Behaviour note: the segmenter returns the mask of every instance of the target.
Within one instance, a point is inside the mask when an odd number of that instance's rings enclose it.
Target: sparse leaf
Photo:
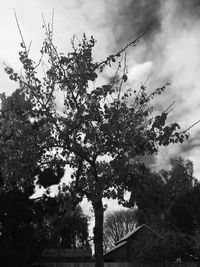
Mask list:
[[[127,75],[125,74],[124,73],[123,77],[122,77],[124,82],[126,82],[128,79]]]

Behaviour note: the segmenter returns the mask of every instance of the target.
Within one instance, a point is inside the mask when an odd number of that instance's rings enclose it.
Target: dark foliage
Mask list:
[[[42,210],[41,206],[36,203],[28,198],[27,194],[24,193],[18,190],[14,190],[16,191],[11,191],[1,194],[0,199],[0,220],[2,227],[2,232],[0,238],[0,248],[1,252],[0,257],[0,263],[4,266],[21,266],[31,262],[37,258],[41,243],[37,240],[35,232],[35,225],[41,222],[42,218]]]
[[[24,193],[18,189],[14,190],[15,191],[2,192],[0,196],[0,221],[2,229],[0,237],[0,266],[22,266],[34,262],[41,257],[44,250],[50,246],[54,248],[59,247],[67,248],[88,246],[88,221],[86,216],[82,213],[81,209],[77,207],[72,212],[70,204],[69,206],[65,200],[65,209],[61,209],[62,205],[62,199],[57,197],[56,198],[44,197],[37,199],[30,199],[29,193],[32,192],[32,188],[27,187]],[[53,237],[56,232],[56,239]]]
[[[179,158],[171,160],[171,168],[168,170],[162,170],[158,172],[153,172],[148,168],[143,165],[138,168],[134,175],[134,179],[131,180],[130,185],[131,196],[128,204],[129,208],[131,206],[137,205],[138,209],[137,214],[139,224],[144,223],[150,226],[156,227],[159,229],[160,227],[169,228],[170,221],[169,210],[178,197],[178,196],[182,195],[188,191],[194,189],[197,182],[193,175],[193,163],[189,160],[185,160],[180,157]],[[180,213],[183,212],[180,208]],[[180,203],[181,208],[182,203]]]
[[[176,198],[171,206],[170,210],[170,214],[171,223],[177,227],[180,231],[187,234],[191,234],[195,233],[195,230],[198,230],[200,225],[200,204],[199,206],[200,200],[200,186],[199,184],[188,190],[180,195]]]

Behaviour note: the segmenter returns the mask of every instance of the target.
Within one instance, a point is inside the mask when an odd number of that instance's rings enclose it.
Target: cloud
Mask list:
[[[85,1],[81,0],[75,0],[71,1],[59,0],[59,4],[57,0],[28,0],[30,1],[22,0],[18,1],[12,0],[8,0],[2,2],[0,13],[0,32],[1,36],[0,45],[0,58],[1,62],[0,75],[0,91],[6,91],[10,93],[18,86],[8,81],[7,77],[3,70],[3,66],[2,61],[19,71],[21,69],[21,65],[18,59],[18,51],[20,51],[20,43],[21,41],[14,15],[13,8],[15,8],[22,33],[27,45],[32,41],[31,52],[31,56],[37,61],[40,57],[40,51],[45,35],[44,29],[42,29],[43,22],[42,19],[42,12],[47,23],[51,22],[53,9],[54,9],[54,41],[60,52],[69,52],[71,45],[71,40],[74,34],[76,34],[78,38],[82,38],[84,32],[88,36],[93,35],[98,40],[94,56],[100,58],[104,58],[107,54],[109,44],[113,42],[114,44],[113,35],[111,29],[106,22],[106,1],[90,0]]]
[[[198,55],[200,54],[200,41],[199,34],[200,20],[197,14],[200,14],[199,5],[200,1],[191,1],[190,4],[186,1],[174,1],[170,0],[162,4],[162,8],[160,12],[161,16],[161,28],[156,37],[156,45],[161,48],[162,53],[162,57],[157,59],[157,64],[160,70],[160,77],[170,81],[173,89],[171,93],[176,101],[175,109],[173,119],[176,119],[184,129],[199,119],[200,109],[200,84],[199,80],[200,66],[200,59]],[[183,145],[172,147],[168,150],[169,157],[175,155],[181,155],[185,157],[192,157],[195,163],[195,166],[198,165],[198,158],[192,156],[194,152],[196,155],[196,150],[200,141],[199,137],[198,124],[191,132],[192,139],[196,140],[195,145],[191,146],[191,144],[187,142]],[[156,76],[157,67],[154,72]],[[198,8],[196,8],[196,4],[198,4]],[[196,172],[197,176],[200,174]],[[156,67],[156,61],[154,65]]]
[[[144,83],[145,80],[147,80],[151,73],[151,70],[153,66],[153,63],[150,61],[146,61],[146,62],[138,64],[134,64],[131,69],[130,67],[128,74],[129,82],[130,83],[134,83],[132,82],[140,83],[138,84]]]
[[[113,22],[116,36],[115,38],[120,45],[142,33],[149,23],[153,22],[152,28],[145,37],[141,39],[138,47],[132,49],[129,53],[129,65],[131,65],[131,78],[137,73],[144,82],[146,77],[141,74],[145,68],[151,62],[149,69],[151,76],[150,82],[147,84],[151,88],[155,88],[164,84],[169,81],[172,85],[163,96],[159,100],[159,109],[164,109],[175,100],[174,110],[170,115],[170,120],[178,121],[183,129],[185,129],[200,118],[200,82],[199,78],[200,68],[200,39],[199,35],[200,21],[200,0],[195,0],[189,1],[185,0],[135,1],[119,1],[119,8],[113,11]],[[180,145],[172,145],[166,149],[160,149],[156,164],[162,167],[167,167],[170,158],[179,155],[192,158],[197,166],[198,162],[197,152],[199,147],[200,139],[198,130],[200,126],[196,125],[191,131],[191,136],[197,141],[192,145],[186,142],[184,146]],[[196,156],[193,156],[193,151]],[[133,80],[133,86],[135,85]]]

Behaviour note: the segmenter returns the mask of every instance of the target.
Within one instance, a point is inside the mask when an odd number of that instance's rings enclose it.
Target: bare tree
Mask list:
[[[104,250],[106,250],[112,248],[115,244],[118,241],[122,238],[129,232],[135,229],[137,221],[136,220],[136,209],[134,208],[135,209],[122,210],[118,210],[111,213],[109,213],[105,216],[104,229]]]

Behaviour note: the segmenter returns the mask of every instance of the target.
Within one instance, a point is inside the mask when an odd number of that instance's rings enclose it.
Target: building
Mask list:
[[[57,248],[55,249],[49,249],[45,251],[44,252],[42,257],[39,262],[44,264],[44,266],[50,266],[56,263],[73,263],[75,264],[73,265],[79,266],[75,263],[83,262],[90,262],[92,259],[92,252],[90,248],[86,249],[69,249],[61,248]]]
[[[141,247],[145,244],[142,243],[145,242],[146,238],[153,238],[162,239],[162,237],[160,236],[155,232],[147,226],[144,224],[130,232],[116,243],[116,246],[111,249],[104,254],[104,261],[107,262],[133,262],[138,261],[137,256],[139,251],[135,251],[135,244],[137,244],[137,250],[138,248],[138,243]]]

